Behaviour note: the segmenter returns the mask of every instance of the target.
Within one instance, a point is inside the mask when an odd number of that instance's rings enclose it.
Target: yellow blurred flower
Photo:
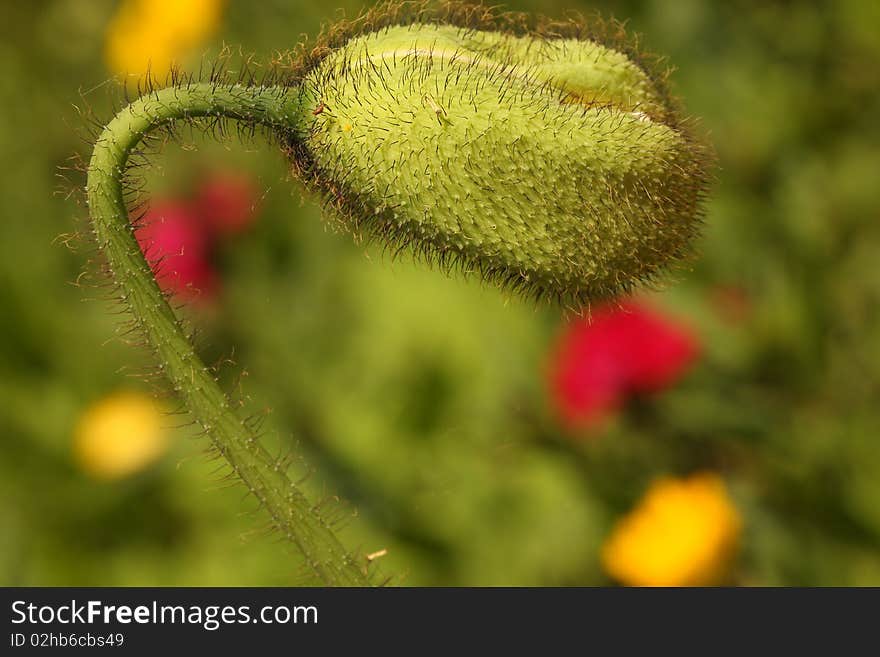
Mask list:
[[[119,479],[134,473],[153,463],[166,452],[170,439],[161,409],[157,402],[149,396],[134,392],[118,392],[102,399],[87,408],[80,418],[74,433],[73,451],[75,460],[89,474],[102,479]]]
[[[118,73],[141,77],[149,70],[153,80],[162,81],[171,68],[179,59],[188,55],[216,31],[220,22],[224,0],[123,0],[107,27],[105,47],[105,58],[110,69]]]
[[[619,521],[603,546],[601,556],[606,571],[621,583],[637,586],[691,586],[716,584],[723,576],[728,561],[735,550],[741,528],[741,518],[731,501],[721,478],[713,473],[699,473],[684,479],[666,478],[654,482],[636,507]]]

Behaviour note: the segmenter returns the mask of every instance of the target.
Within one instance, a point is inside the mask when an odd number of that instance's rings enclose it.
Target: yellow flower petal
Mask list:
[[[116,479],[125,477],[141,470],[155,461],[166,452],[169,442],[169,436],[161,410],[156,401],[148,396],[133,392],[120,392],[104,398],[86,409],[79,421],[74,433],[73,451],[76,462],[89,474],[102,479]]]
[[[700,473],[685,479],[664,478],[653,483],[640,503],[618,522],[602,549],[602,561],[607,572],[622,583],[639,586],[673,586],[706,585],[717,582],[724,573],[724,567],[735,549],[741,528],[740,516],[728,497],[723,481],[714,473]]]
[[[123,0],[107,27],[105,49],[105,57],[109,68],[118,73],[142,76],[150,69],[153,79],[161,81],[174,63],[190,54],[218,28],[222,14],[223,0]]]

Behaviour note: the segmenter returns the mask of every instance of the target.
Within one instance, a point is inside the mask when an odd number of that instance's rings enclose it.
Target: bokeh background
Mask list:
[[[218,143],[185,133],[145,171],[148,194],[192,214],[205,185],[246,180],[199,216],[216,214],[248,193],[247,218],[212,241],[202,263],[210,280],[185,311],[200,331],[203,356],[210,362],[235,355],[221,375],[264,420],[272,448],[302,453],[312,497],[344,497],[344,542],[403,585],[717,583],[741,585],[879,585],[880,569],[880,4],[873,0],[769,2],[519,0],[509,7],[559,16],[566,10],[598,11],[622,20],[675,66],[674,89],[711,138],[721,163],[697,259],[664,290],[634,299],[670,332],[685,340],[687,355],[651,393],[620,386],[581,423],[565,417],[553,377],[565,355],[559,346],[569,321],[556,309],[527,302],[459,276],[450,277],[327,230],[315,199],[304,197],[277,150],[260,141]],[[106,120],[119,101],[119,85],[107,81],[151,58],[158,71],[169,57],[193,66],[228,43],[266,60],[360,3],[281,0],[177,3],[147,2],[47,0],[0,4],[0,361],[0,583],[7,585],[282,585],[298,583],[301,571],[294,551],[270,533],[240,486],[228,486],[180,416],[149,415],[156,388],[136,375],[149,361],[118,338],[116,309],[102,290],[79,284],[92,250],[82,239],[84,210],[69,191],[85,181],[75,169],[59,179],[73,154],[88,157],[88,119]]]

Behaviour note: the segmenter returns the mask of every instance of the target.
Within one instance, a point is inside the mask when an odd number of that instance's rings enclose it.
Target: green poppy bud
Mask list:
[[[650,280],[668,263],[683,256],[700,223],[700,202],[708,179],[706,149],[692,139],[678,120],[659,76],[652,76],[626,52],[592,39],[474,29],[433,22],[416,22],[405,25],[390,25],[352,37],[326,53],[305,76],[301,87],[310,111],[291,152],[300,173],[315,182],[350,227],[398,247],[409,246],[429,258],[480,272],[485,278],[563,301],[586,302],[628,290],[637,282]]]

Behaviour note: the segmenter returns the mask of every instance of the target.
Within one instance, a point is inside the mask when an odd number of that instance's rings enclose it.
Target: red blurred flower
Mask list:
[[[562,336],[554,353],[550,369],[550,386],[554,402],[563,421],[570,427],[594,427],[622,404],[629,395],[661,391],[679,379],[696,358],[699,348],[697,338],[690,329],[665,317],[642,303],[630,301],[619,305],[605,305],[593,309],[591,318],[579,320],[569,325]]]
[[[153,202],[136,230],[136,237],[162,289],[179,297],[203,301],[212,300],[220,289],[219,275],[213,265],[213,260],[219,240],[238,233],[249,227],[255,217],[256,187],[246,175],[230,172],[211,174],[199,185],[192,200],[164,199]]]
[[[153,203],[136,230],[136,237],[147,260],[150,264],[161,288],[166,292],[190,298],[210,299],[215,295],[219,286],[218,277],[210,262],[210,238],[190,205],[179,201],[168,200]]]
[[[244,174],[233,172],[218,172],[212,174],[201,183],[196,193],[195,204],[196,210],[211,232],[219,236],[238,234],[250,226],[256,216],[257,190],[251,178]]]

